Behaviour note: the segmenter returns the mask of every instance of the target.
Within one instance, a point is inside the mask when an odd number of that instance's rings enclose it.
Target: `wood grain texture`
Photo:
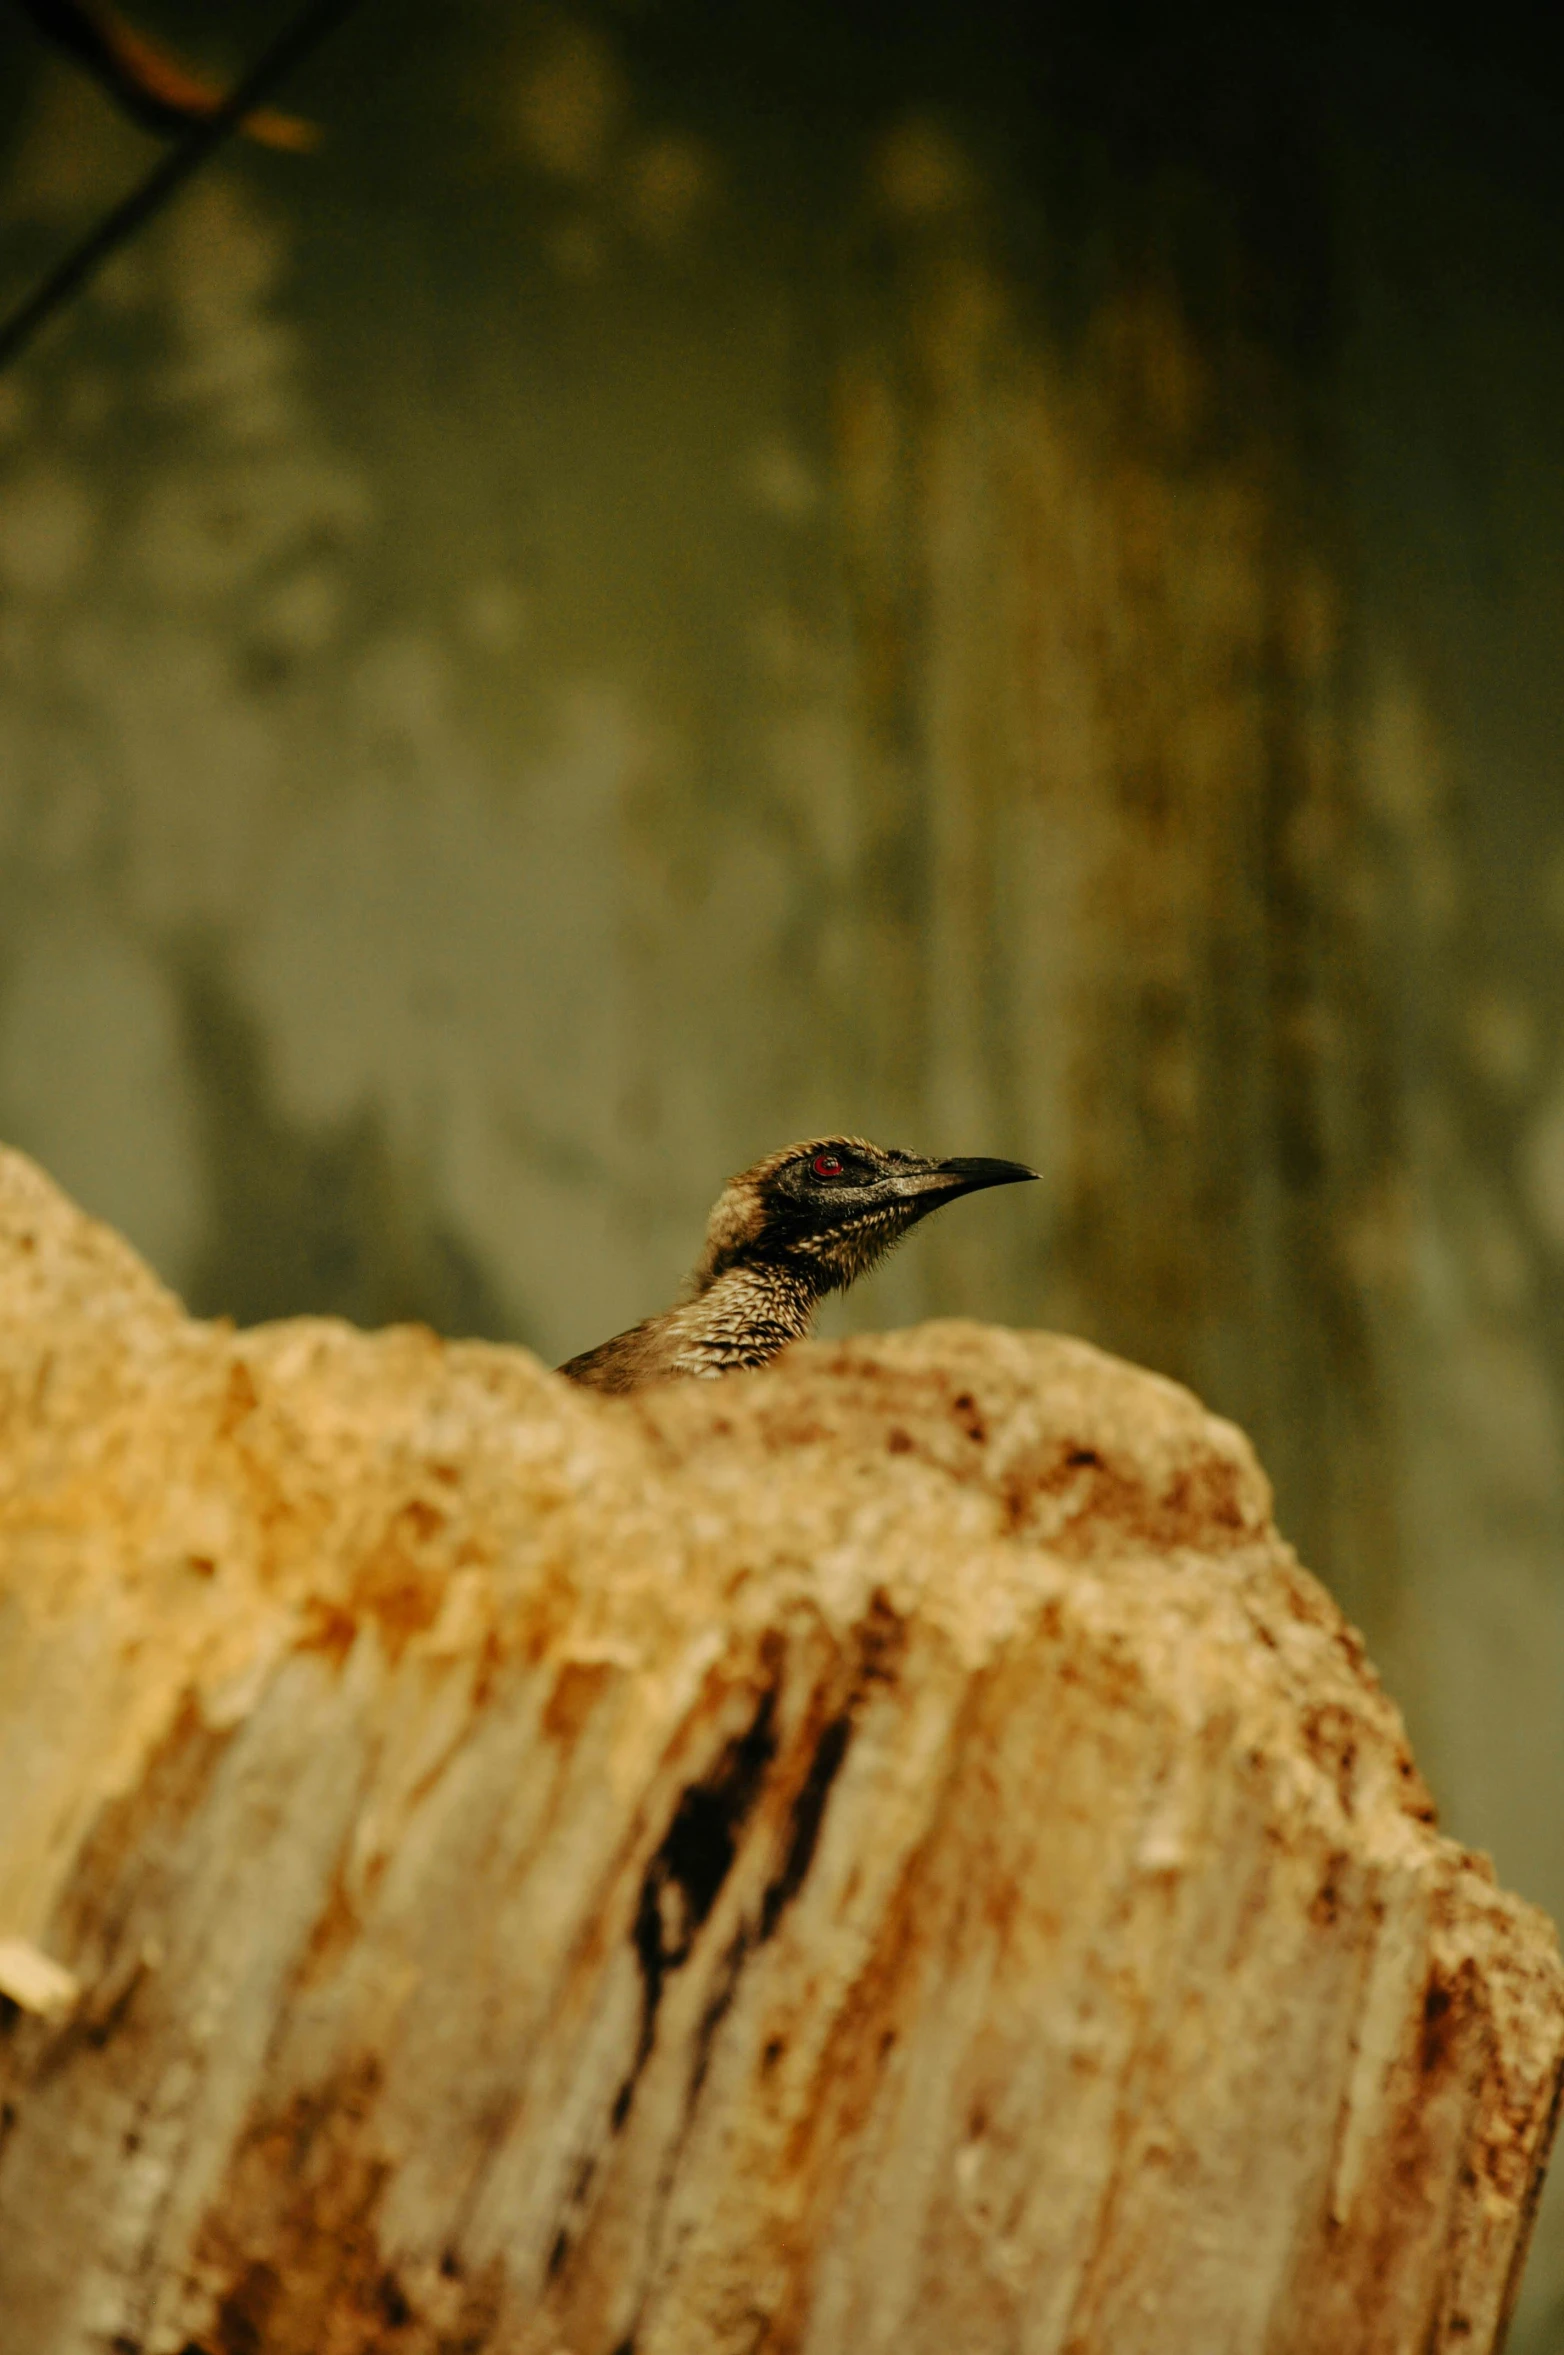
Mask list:
[[[0,2281],[6,2355],[456,2355],[775,2355],[1486,2350],[1497,2343],[1522,2253],[1564,2056],[1564,1984],[1551,1928],[1436,1831],[1398,1721],[1336,1609],[1278,1539],[1248,1444],[1180,1389],[1070,1341],[955,1324],[797,1352],[767,1374],[603,1402],[512,1351],[309,1321],[241,1334],[190,1322],[125,1248],[12,1156],[0,1163],[0,1789],[0,1930],[68,1970],[82,1992],[66,2018],[5,2005]]]

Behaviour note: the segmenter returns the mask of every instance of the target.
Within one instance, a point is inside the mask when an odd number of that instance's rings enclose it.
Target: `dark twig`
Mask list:
[[[107,260],[134,236],[316,44],[358,5],[360,0],[311,0],[209,117],[195,124],[152,170],[44,280],[0,328],[0,371],[20,356],[48,320],[97,275]]]

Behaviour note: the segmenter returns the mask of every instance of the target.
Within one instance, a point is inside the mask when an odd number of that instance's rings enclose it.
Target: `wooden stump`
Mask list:
[[[611,1402],[574,1392],[520,1352],[308,1322],[241,1334],[189,1322],[128,1252],[14,1156],[0,1162],[0,1942],[1,1985],[0,2306],[6,2355],[479,2355],[1065,2355],[1344,2355],[1496,2346],[1523,2252],[1564,2053],[1564,1984],[1551,1928],[1436,1831],[1397,1718],[1333,1605],[1279,1542],[1247,1443],[1178,1388],[1069,1341],[955,1324],[793,1355],[768,1374]]]

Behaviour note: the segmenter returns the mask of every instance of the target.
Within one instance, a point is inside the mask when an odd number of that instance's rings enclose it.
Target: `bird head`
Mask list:
[[[983,1158],[930,1159],[849,1137],[831,1137],[790,1146],[730,1180],[711,1214],[703,1256],[691,1281],[697,1295],[723,1274],[742,1266],[786,1269],[820,1296],[848,1286],[869,1269],[916,1223],[943,1204],[980,1189],[1034,1179],[1038,1173],[1016,1162]]]

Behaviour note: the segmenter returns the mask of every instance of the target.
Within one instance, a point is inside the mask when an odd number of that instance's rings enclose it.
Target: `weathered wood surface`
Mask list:
[[[5,2009],[0,2284],[4,2355],[357,2355],[366,2350],[664,2355],[988,2355],[1288,2355],[1493,2347],[1514,2285],[1564,2050],[1564,1988],[1551,1929],[1434,1829],[1397,1720],[1332,1604],[1278,1541],[1247,1443],[1177,1388],[1068,1341],[953,1325],[797,1354],[768,1375],[608,1403],[573,1391],[518,1352],[310,1322],[240,1334],[190,1323],[127,1251],[13,1156],[1,1162],[0,1936],[74,1976]]]

